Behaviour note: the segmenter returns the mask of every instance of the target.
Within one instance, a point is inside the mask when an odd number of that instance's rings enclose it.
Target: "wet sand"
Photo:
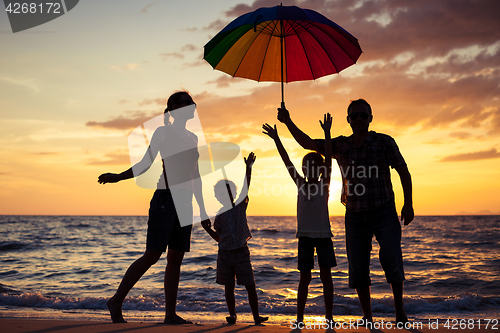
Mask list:
[[[377,333],[384,332],[403,331],[415,333],[419,332],[426,333],[434,332],[437,333],[450,332],[458,331],[441,326],[438,328],[430,328],[427,324],[420,328],[398,329],[393,326],[390,330],[386,327],[377,329],[369,329],[360,327],[356,328],[340,328],[328,329],[317,326],[315,327],[304,328],[303,330],[290,328],[290,325],[279,325],[271,324],[256,326],[257,325],[241,324],[230,325],[226,324],[201,324],[179,325],[164,325],[148,322],[132,322],[120,324],[100,321],[64,320],[20,319],[0,318],[0,326],[2,332],[16,333],[44,333],[55,332],[62,333],[66,332],[77,333],[115,333],[119,332],[150,333],[163,333],[167,332],[184,333],[197,333],[220,332],[233,333],[237,332],[248,333],[255,333],[259,332],[266,333],[299,332],[370,332]],[[486,331],[484,327],[480,328],[476,327],[472,329],[465,329],[469,332],[479,332]],[[499,331],[489,329],[488,331]]]

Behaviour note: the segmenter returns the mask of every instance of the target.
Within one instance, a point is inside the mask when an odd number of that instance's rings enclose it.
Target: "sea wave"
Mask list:
[[[405,297],[405,310],[410,315],[432,314],[436,315],[449,313],[466,312],[472,313],[477,312],[500,311],[500,297],[484,297],[476,295],[456,295],[458,296],[444,298],[438,297],[425,298],[421,297]],[[7,291],[0,295],[0,306],[32,308],[44,308],[64,310],[79,309],[106,309],[107,298],[99,297],[85,297],[79,298],[59,296],[49,296],[38,293],[29,293],[15,294]],[[202,293],[204,297],[197,297],[193,298],[185,297],[179,299],[178,309],[182,311],[201,311],[222,312],[227,311],[222,293],[214,290],[209,290]],[[264,294],[260,296],[260,307],[262,313],[293,314],[296,310],[295,299],[289,299]],[[128,297],[123,305],[123,310],[148,311],[164,311],[164,300],[161,294],[156,295]],[[351,315],[360,313],[358,300],[350,297],[335,296],[334,315]],[[389,314],[394,312],[394,306],[392,297],[385,297],[372,299],[372,307],[375,315]],[[322,295],[308,300],[306,313],[322,313],[324,308]],[[237,302],[237,308],[242,311],[248,310],[248,303],[244,297],[238,297]],[[202,291],[198,290],[198,294]]]

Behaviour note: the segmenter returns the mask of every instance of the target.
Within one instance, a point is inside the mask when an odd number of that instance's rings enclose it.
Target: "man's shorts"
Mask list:
[[[405,281],[401,247],[401,228],[394,202],[392,201],[379,208],[367,211],[358,212],[346,211],[345,220],[346,249],[349,267],[349,288],[361,288],[371,286],[370,273],[370,260],[373,236],[375,236],[380,247],[379,254],[379,260],[384,271],[388,284],[399,283]]]
[[[254,275],[251,263],[248,245],[242,247],[234,250],[223,250],[219,249],[217,259],[217,264],[216,283],[223,285],[234,285],[236,276],[238,285],[254,285],[255,283]]]
[[[181,228],[170,190],[156,190],[150,204],[148,224],[146,248],[150,250],[161,252],[165,252],[167,247],[170,249],[186,252],[190,252],[190,243],[192,224]],[[190,197],[187,193],[185,200],[191,202],[191,212],[192,210],[192,192]]]
[[[298,270],[303,271],[312,270],[314,267],[314,248],[316,248],[316,252],[318,257],[318,263],[320,268],[329,268],[337,266],[333,245],[332,238],[321,238],[299,237],[298,246]]]

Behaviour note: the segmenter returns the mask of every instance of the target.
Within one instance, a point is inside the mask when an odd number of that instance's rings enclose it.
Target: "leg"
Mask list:
[[[318,262],[320,269],[320,276],[323,286],[323,290],[325,305],[325,316],[326,320],[331,321],[333,320],[332,312],[333,310],[334,288],[333,283],[331,272],[331,268],[337,266],[333,244],[331,238],[320,238],[316,240],[316,250],[318,258]]]
[[[401,226],[394,205],[389,206],[382,208],[377,215],[377,219],[374,223],[374,232],[380,247],[379,255],[379,259],[387,280],[391,285],[393,291],[396,317],[396,321],[401,322],[405,322],[408,320],[404,309],[403,300],[403,289],[404,273],[401,246]]]
[[[180,279],[180,272],[182,261],[184,256],[184,252],[179,250],[169,249],[167,253],[167,264],[165,272],[164,288],[165,290],[166,314],[164,323],[169,324],[176,324],[191,323],[179,317],[176,313],[176,305],[179,281]]]
[[[372,320],[370,288],[371,283],[369,267],[370,263],[370,254],[372,247],[372,243],[373,234],[366,217],[361,213],[346,211],[345,220],[346,253],[347,252],[349,271],[349,287],[356,289],[363,313],[363,319]]]
[[[245,286],[247,291],[249,302],[252,312],[254,319],[255,324],[258,325],[268,320],[268,317],[262,317],[259,315],[258,304],[258,298],[255,284],[251,285],[247,285]]]
[[[110,312],[112,321],[115,323],[122,323],[126,322],[123,317],[122,312],[122,304],[127,294],[148,269],[158,261],[162,254],[161,252],[147,249],[144,254],[131,265],[127,270],[114,296],[108,300],[107,305]]]
[[[308,289],[311,279],[311,270],[301,270],[300,273],[300,277],[298,289],[297,308],[297,323],[303,322],[304,318],[304,313],[306,301],[307,301]]]
[[[330,321],[334,319],[332,313],[333,309],[334,289],[333,283],[331,275],[331,268],[320,268],[320,276],[323,286],[324,300],[326,313],[325,318]]]
[[[395,283],[391,284],[392,289],[393,291],[395,308],[396,316],[396,321],[406,323],[408,320],[407,316],[404,309],[403,300],[403,282],[399,283]]]
[[[366,287],[356,288],[356,289],[358,296],[363,313],[363,319],[367,321],[372,321],[371,297],[370,293],[370,286]]]
[[[234,295],[235,285],[233,284],[229,284],[225,285],[225,297],[228,309],[229,315],[227,319],[228,323],[235,323],[236,321],[235,299],[235,293]]]

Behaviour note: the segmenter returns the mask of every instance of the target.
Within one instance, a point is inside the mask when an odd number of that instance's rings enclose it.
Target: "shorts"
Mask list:
[[[168,244],[168,248],[184,252],[190,252],[190,244],[192,224],[182,227],[180,225],[173,199],[170,190],[156,190],[150,203],[146,247],[147,249],[161,252],[165,252]],[[192,193],[190,199],[187,194],[186,201],[191,200],[191,211],[192,209]]]
[[[319,238],[303,237],[299,237],[298,246],[298,271],[305,271],[314,269],[314,249],[315,247],[318,259],[318,264],[320,268],[329,268],[337,266],[333,245],[332,238]]]
[[[254,275],[251,263],[248,245],[242,247],[234,250],[223,250],[219,249],[217,259],[216,283],[223,285],[235,285],[235,275],[236,277],[238,285],[255,285]]]
[[[349,267],[349,288],[359,288],[371,286],[369,264],[370,266],[370,256],[372,248],[372,239],[375,234],[375,236],[380,248],[379,255],[379,260],[384,271],[388,283],[399,283],[405,281],[401,247],[401,228],[394,202],[390,202],[379,208],[363,212],[346,211],[345,220],[346,249]]]

